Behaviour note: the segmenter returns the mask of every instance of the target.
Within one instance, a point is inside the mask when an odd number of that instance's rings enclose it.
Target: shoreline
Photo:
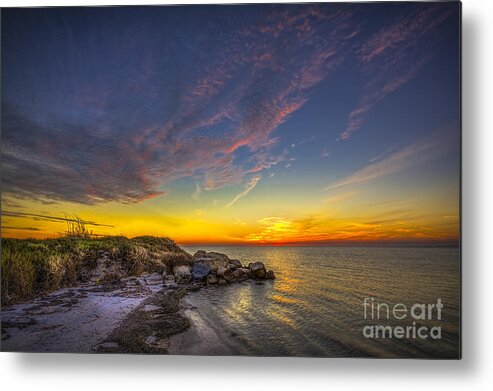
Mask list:
[[[2,331],[1,352],[53,352],[76,353],[135,353],[185,355],[218,355],[225,356],[239,354],[248,354],[233,337],[214,329],[203,315],[195,300],[196,288],[193,284],[179,287],[157,283],[155,274],[136,278],[131,278],[121,284],[103,285],[91,285],[66,288],[38,297],[31,301],[12,305],[2,309]],[[202,289],[224,289],[220,286],[206,287]]]
[[[96,261],[96,266],[88,282],[44,294],[27,301],[2,307],[1,314],[1,351],[20,352],[123,353],[202,355],[237,355],[241,350],[226,342],[230,337],[221,335],[206,322],[194,303],[193,292],[202,289],[221,289],[227,285],[255,280],[275,278],[272,271],[267,272],[262,262],[250,263],[247,269],[239,261],[230,259],[227,255],[213,252],[198,251],[191,259],[191,265],[180,265],[172,267],[172,274],[162,273],[144,273],[139,276],[115,277],[115,262],[111,262],[105,252]]]
[[[169,341],[169,347],[168,354],[173,355],[218,356],[228,356],[238,354],[238,350],[233,349],[231,345],[227,343],[228,336],[219,334],[204,318],[201,314],[199,309],[194,304],[194,292],[192,292],[183,298],[182,303],[182,311],[185,317],[189,318],[190,327],[182,332],[170,336]]]
[[[145,277],[136,279],[137,284],[85,285],[61,289],[23,303],[2,307],[1,316],[2,336],[1,351],[42,352],[59,352],[90,353],[97,344],[104,340],[107,334],[113,329],[147,298],[151,296],[159,289],[157,285],[147,283]]]

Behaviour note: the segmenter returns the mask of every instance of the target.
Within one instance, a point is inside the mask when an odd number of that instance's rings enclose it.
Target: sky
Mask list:
[[[78,215],[95,235],[168,236],[180,244],[299,245],[383,244],[410,245],[458,244],[459,237],[460,149],[460,4],[456,2],[432,3],[358,3],[283,5],[188,6],[2,9],[1,66],[1,132],[2,237],[41,238],[63,236],[68,216]]]

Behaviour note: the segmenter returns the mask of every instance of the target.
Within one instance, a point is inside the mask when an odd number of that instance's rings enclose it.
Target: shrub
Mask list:
[[[178,246],[171,239],[146,236],[142,236],[131,239],[121,236],[95,237],[86,236],[70,235],[61,238],[40,240],[30,239],[1,239],[1,298],[3,304],[9,304],[25,300],[38,294],[55,290],[63,287],[75,285],[86,279],[91,270],[95,268],[98,259],[105,253],[111,261],[117,263],[125,275],[139,275],[145,272],[170,272],[176,265],[191,265],[192,257]],[[112,275],[108,282],[116,277]]]

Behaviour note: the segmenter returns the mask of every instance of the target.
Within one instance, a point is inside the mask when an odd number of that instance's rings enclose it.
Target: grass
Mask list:
[[[72,215],[65,213],[65,218],[67,226],[66,236],[73,237],[77,237],[90,238],[92,235],[92,231],[90,232],[87,230],[85,221],[76,215]]]
[[[125,275],[139,275],[145,272],[170,272],[175,265],[190,264],[192,258],[170,239],[147,236],[136,237],[131,239],[122,236],[94,237],[83,235],[69,235],[60,238],[39,240],[33,239],[1,239],[1,299],[3,305],[24,301],[37,295],[64,287],[73,286],[87,279],[88,274],[96,265],[97,259],[105,252],[112,261],[119,264]]]

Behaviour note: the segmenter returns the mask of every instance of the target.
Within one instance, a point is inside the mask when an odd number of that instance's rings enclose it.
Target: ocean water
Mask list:
[[[207,287],[190,295],[187,310],[195,329],[195,337],[185,334],[175,353],[188,354],[235,354],[265,356],[372,357],[458,358],[459,354],[460,294],[460,250],[456,248],[270,247],[199,247],[208,251],[218,251],[241,260],[243,264],[259,260],[276,273],[277,279],[260,285],[253,282],[234,283],[225,287]],[[404,312],[396,312],[398,320],[392,310],[395,304],[406,305],[406,317],[402,319]],[[389,331],[377,333],[375,327],[392,327],[392,339]],[[184,247],[191,253],[200,248]],[[442,303],[439,320],[437,303]],[[418,319],[412,316],[410,310],[415,305],[414,314]],[[421,303],[425,305],[424,320]],[[420,335],[416,330],[425,326]],[[371,302],[374,310],[372,318]],[[365,297],[367,303],[365,316]],[[398,331],[400,326],[405,332]]]

